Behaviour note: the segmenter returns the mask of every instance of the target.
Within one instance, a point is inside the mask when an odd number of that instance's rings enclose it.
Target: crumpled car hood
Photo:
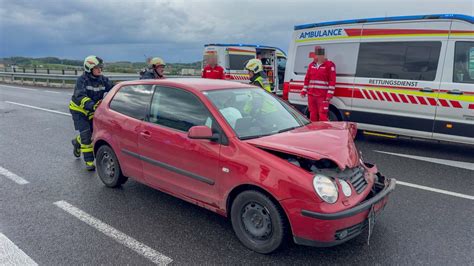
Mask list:
[[[282,152],[314,160],[329,159],[335,162],[342,171],[347,167],[352,168],[360,164],[359,155],[353,140],[353,130],[355,130],[355,124],[346,122],[315,122],[303,127],[286,132],[269,136],[246,140],[245,142],[260,148]]]

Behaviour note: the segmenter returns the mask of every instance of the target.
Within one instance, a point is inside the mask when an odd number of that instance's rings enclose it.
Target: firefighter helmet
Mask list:
[[[263,71],[263,66],[261,60],[257,59],[250,59],[245,66],[245,69],[250,71],[256,74],[262,71]]]
[[[90,73],[94,67],[98,67],[102,68],[104,67],[103,60],[96,56],[93,55],[86,57],[84,61],[84,69],[85,71]]]
[[[164,60],[159,57],[154,57],[150,59],[148,63],[150,67],[157,66],[166,66],[166,64]]]

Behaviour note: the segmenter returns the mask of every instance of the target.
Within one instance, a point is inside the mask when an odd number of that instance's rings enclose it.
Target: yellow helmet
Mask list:
[[[97,67],[103,68],[103,60],[96,56],[93,55],[86,57],[84,61],[84,70],[87,72],[91,72],[93,68],[99,66]]]
[[[245,69],[251,71],[256,74],[262,71],[263,71],[263,66],[261,60],[257,59],[250,59],[245,66]]]
[[[166,64],[164,60],[159,57],[155,57],[151,58],[148,62],[149,66],[156,66],[154,65],[161,66],[166,66]]]

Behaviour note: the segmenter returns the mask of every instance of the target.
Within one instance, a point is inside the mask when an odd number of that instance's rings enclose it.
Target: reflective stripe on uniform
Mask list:
[[[86,86],[86,89],[89,90],[96,92],[103,91],[105,90],[105,86],[96,87],[90,86]]]
[[[82,113],[87,116],[88,116],[89,112],[87,111],[83,108],[82,108],[76,104],[71,100],[69,105],[69,109],[75,111]]]
[[[82,153],[92,153],[93,151],[93,145],[91,144],[81,144],[81,149],[80,149]]]
[[[329,89],[329,88],[328,86],[318,85],[309,85],[308,88],[323,89]]]
[[[315,80],[310,80],[309,83],[312,84],[319,84],[326,85],[329,83],[325,81]]]

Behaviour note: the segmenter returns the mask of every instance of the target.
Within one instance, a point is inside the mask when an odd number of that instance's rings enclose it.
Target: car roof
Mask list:
[[[242,88],[254,88],[254,86],[233,81],[218,80],[214,79],[194,78],[171,78],[167,79],[156,79],[140,80],[128,81],[120,83],[122,86],[127,85],[147,84],[154,85],[170,86],[174,87],[183,88],[197,92],[217,90],[233,89]]]

